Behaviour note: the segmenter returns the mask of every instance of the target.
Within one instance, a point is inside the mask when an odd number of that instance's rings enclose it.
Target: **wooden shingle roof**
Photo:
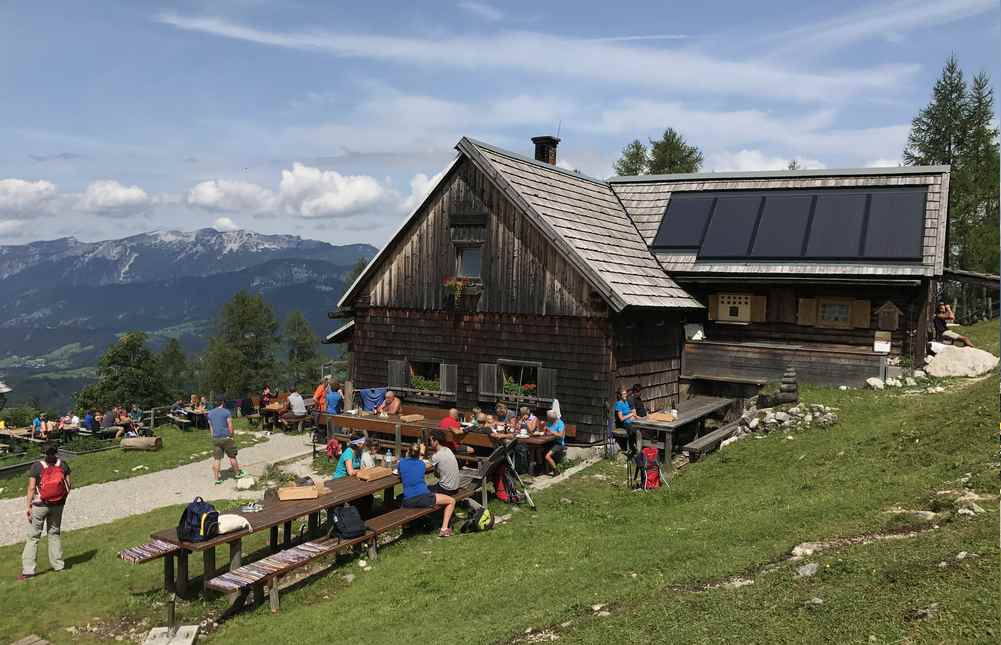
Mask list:
[[[607,183],[530,159],[481,142],[463,138],[457,146],[536,222],[617,310],[630,307],[702,308],[701,304],[671,279],[653,256],[637,228]]]

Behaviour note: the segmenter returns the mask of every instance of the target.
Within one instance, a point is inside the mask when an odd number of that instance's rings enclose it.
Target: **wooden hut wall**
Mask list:
[[[761,342],[808,345],[842,345],[872,349],[878,318],[877,310],[886,302],[893,302],[901,312],[898,328],[891,332],[892,355],[913,356],[913,343],[923,311],[927,287],[855,285],[851,286],[795,285],[750,285],[746,283],[721,283],[709,285],[689,285],[685,287],[703,302],[709,302],[709,295],[715,293],[734,293],[766,296],[766,321],[747,324],[730,324],[704,320],[705,334],[708,340],[726,342]],[[870,306],[869,327],[844,329],[802,325],[797,323],[797,312],[800,298],[822,299],[826,297],[868,301]]]
[[[627,313],[616,317],[614,323],[613,379],[615,390],[639,383],[642,387],[642,397],[649,410],[676,406],[678,402],[681,358],[682,325],[676,314],[662,313],[657,314],[641,313]],[[610,401],[615,391],[609,391]]]
[[[594,309],[590,284],[558,253],[553,245],[468,160],[461,161],[424,207],[369,281],[366,290],[370,306],[432,310],[446,307],[448,293],[442,280],[457,273],[457,245],[482,245],[481,293],[475,311],[487,312],[585,316],[605,315],[603,306]]]
[[[577,425],[577,442],[599,441],[604,437],[610,360],[608,319],[572,317],[481,313],[477,314],[366,307],[357,311],[352,345],[354,384],[356,388],[385,386],[388,382],[388,360],[425,360],[432,358],[457,365],[457,407],[467,410],[477,405],[492,410],[493,401],[483,401],[479,391],[479,364],[502,360],[532,362],[556,370],[555,393],[567,422]]]

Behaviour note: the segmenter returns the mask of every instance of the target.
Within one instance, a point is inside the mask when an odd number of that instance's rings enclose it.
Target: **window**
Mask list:
[[[387,366],[387,384],[389,388],[401,394],[402,398],[410,400],[426,400],[430,398],[442,401],[455,401],[457,390],[457,365],[443,362],[437,359],[428,358],[419,360],[389,360]]]
[[[441,361],[410,361],[409,366],[411,387],[415,390],[429,392],[439,392],[442,390],[441,385]]]
[[[457,248],[457,275],[461,277],[479,278],[481,274],[482,246],[461,246]]]
[[[821,322],[847,324],[850,318],[850,305],[846,303],[826,302],[821,302],[819,308],[819,318]]]
[[[827,297],[829,298],[801,299],[801,316],[804,308],[815,307],[815,314],[806,314],[806,320],[801,320],[799,324],[808,324],[816,327],[842,329],[865,328],[869,326],[869,301],[855,300],[849,298]],[[812,316],[813,320],[809,320]]]
[[[543,367],[538,363],[500,359],[495,363],[481,363],[479,367],[479,388],[481,401],[490,401],[505,400],[517,403],[523,402],[529,404],[552,400],[556,395],[556,370]]]

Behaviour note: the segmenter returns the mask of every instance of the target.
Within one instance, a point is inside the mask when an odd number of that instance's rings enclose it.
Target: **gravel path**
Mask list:
[[[236,491],[235,480],[229,477],[228,462],[223,460],[223,484],[217,486],[212,483],[211,458],[174,468],[111,482],[89,485],[72,491],[64,514],[62,529],[67,531],[99,525],[136,514],[148,512],[161,507],[187,502],[200,494],[205,500],[260,497],[264,491]],[[238,458],[243,469],[256,476],[260,475],[266,464],[300,457],[311,453],[308,437],[274,434],[267,442],[240,450]],[[0,500],[0,517],[8,520],[0,524],[0,545],[22,542],[25,537],[24,498],[20,496],[16,498]]]

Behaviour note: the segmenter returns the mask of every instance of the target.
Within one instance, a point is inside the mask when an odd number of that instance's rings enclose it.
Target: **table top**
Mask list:
[[[203,551],[241,539],[246,536],[328,508],[360,499],[401,483],[397,474],[370,481],[363,481],[354,476],[325,481],[324,485],[329,492],[314,499],[280,501],[276,498],[267,497],[262,501],[263,510],[255,513],[229,512],[247,518],[251,528],[219,535],[211,540],[193,543],[179,540],[176,534],[176,528],[165,529],[151,534],[152,539],[159,539],[189,551]]]
[[[679,402],[679,413],[677,418],[672,421],[659,421],[643,418],[633,421],[633,427],[655,430],[673,430],[729,406],[734,403],[735,399],[705,396],[698,396]]]

